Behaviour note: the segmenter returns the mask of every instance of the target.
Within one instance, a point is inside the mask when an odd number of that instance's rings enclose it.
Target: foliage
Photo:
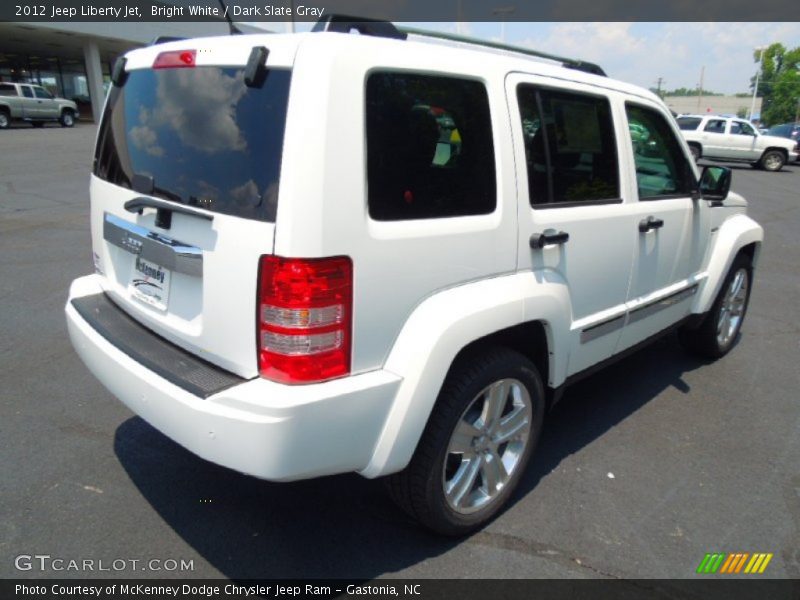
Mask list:
[[[677,96],[682,97],[699,96],[699,89],[695,88],[693,89],[683,87],[670,91],[663,92],[664,96]],[[720,93],[716,93],[708,90],[703,90],[701,94],[705,97],[712,96],[723,96],[724,94]]]
[[[797,114],[800,100],[800,46],[789,50],[779,43],[773,43],[763,52],[763,61],[758,86],[758,95],[763,97],[761,121],[770,124],[777,124],[794,120]],[[754,51],[754,61],[758,63],[760,51]],[[755,77],[751,81],[751,90],[755,84]]]

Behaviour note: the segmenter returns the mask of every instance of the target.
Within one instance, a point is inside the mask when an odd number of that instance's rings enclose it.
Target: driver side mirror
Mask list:
[[[729,192],[732,172],[730,168],[718,166],[704,166],[700,181],[700,190],[703,200],[722,201],[726,199]]]

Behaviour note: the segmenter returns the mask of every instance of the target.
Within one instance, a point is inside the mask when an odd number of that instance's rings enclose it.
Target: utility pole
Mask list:
[[[701,69],[699,88],[698,93],[697,112],[700,113],[700,109],[702,101],[703,93],[704,75],[704,71],[705,67],[703,65]]]
[[[507,15],[515,11],[517,6],[511,5],[512,6],[499,7],[493,10],[492,11],[492,15],[501,15],[501,29],[500,31],[501,43],[505,43],[505,31],[506,19]]]
[[[661,87],[664,82],[663,78],[659,76],[657,80],[657,93],[659,97],[662,97]]]
[[[759,51],[759,64],[755,79],[752,101],[750,111],[748,117],[748,121],[752,121],[754,110],[755,112],[755,106],[758,88],[760,72],[761,72],[763,64],[763,54],[766,47],[762,46],[755,49],[755,50]]]

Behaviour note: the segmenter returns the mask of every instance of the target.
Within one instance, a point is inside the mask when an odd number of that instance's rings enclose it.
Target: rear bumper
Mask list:
[[[91,325],[76,309],[71,300],[102,293],[97,276],[93,275],[74,280],[65,310],[70,338],[75,349],[89,369],[108,389],[132,410],[161,432],[204,459],[260,478],[283,481],[361,470],[368,464],[401,380],[394,374],[380,370],[319,384],[288,386],[258,378],[242,381],[206,397],[191,392],[137,361]],[[158,343],[167,343],[153,334]]]

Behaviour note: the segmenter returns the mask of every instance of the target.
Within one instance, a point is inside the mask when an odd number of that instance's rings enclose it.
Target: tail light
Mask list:
[[[286,383],[308,383],[324,381],[349,374],[351,342],[353,271],[351,258],[335,257],[319,259],[294,259],[268,255],[260,258],[257,334],[258,339],[259,370],[262,377]]]
[[[176,68],[188,68],[195,67],[196,50],[180,50],[178,51],[166,51],[158,54],[152,66],[153,69]]]

